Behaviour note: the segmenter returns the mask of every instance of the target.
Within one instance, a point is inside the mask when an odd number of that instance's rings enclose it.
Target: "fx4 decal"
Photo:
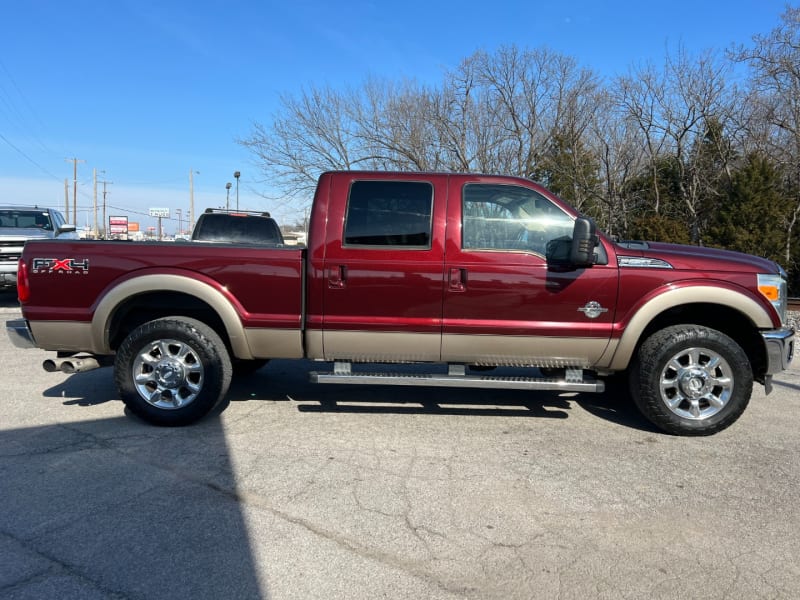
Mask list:
[[[67,258],[63,259],[49,258],[34,258],[32,262],[32,272],[35,274],[67,274],[72,275],[76,274],[80,275],[89,273],[89,259],[81,259]]]

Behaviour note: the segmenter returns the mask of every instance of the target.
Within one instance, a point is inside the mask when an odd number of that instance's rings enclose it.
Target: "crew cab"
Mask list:
[[[771,260],[721,250],[644,242],[617,243],[596,230],[594,224],[544,188],[526,179],[494,175],[344,171],[321,174],[313,201],[307,248],[223,243],[189,244],[40,241],[27,244],[19,264],[19,295],[23,318],[7,322],[8,334],[18,347],[38,347],[58,353],[44,362],[45,369],[72,372],[113,364],[118,394],[133,413],[154,424],[184,425],[202,418],[225,396],[233,373],[262,365],[267,359],[312,359],[323,364],[309,375],[315,382],[553,390],[587,393],[604,391],[607,376],[626,376],[635,405],[658,427],[673,434],[706,435],[735,423],[748,404],[755,381],[770,389],[773,375],[788,367],[794,351],[794,331],[786,325],[786,273]],[[353,367],[355,363],[424,363],[438,366],[425,375],[394,370],[369,374]],[[495,376],[486,370],[510,366],[525,369],[522,376]]]

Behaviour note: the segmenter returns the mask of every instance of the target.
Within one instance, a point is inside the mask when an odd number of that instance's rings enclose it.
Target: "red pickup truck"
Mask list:
[[[612,241],[560,199],[528,179],[467,174],[348,172],[327,172],[320,177],[313,204],[307,248],[280,245],[135,243],[54,240],[29,242],[18,265],[18,290],[23,318],[6,322],[14,345],[57,351],[43,366],[72,373],[112,363],[119,395],[132,412],[153,424],[184,425],[203,417],[225,396],[232,376],[274,358],[326,361],[334,365],[309,375],[316,382],[470,387],[602,392],[606,376],[625,374],[633,400],[648,419],[667,432],[688,435],[712,434],[732,424],[748,405],[754,380],[770,391],[772,375],[788,367],[794,348],[794,330],[786,326],[786,275],[778,265],[762,258],[719,250],[658,243]],[[351,368],[354,363],[440,363],[431,374],[372,373]],[[504,366],[531,368],[521,376],[497,376],[485,371]]]

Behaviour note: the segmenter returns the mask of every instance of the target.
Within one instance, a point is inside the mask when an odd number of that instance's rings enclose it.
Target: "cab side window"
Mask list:
[[[49,231],[53,231],[54,228],[49,216],[49,213],[45,212],[35,216],[35,226],[38,228]]]
[[[498,184],[468,184],[463,187],[462,204],[462,250],[507,250],[526,251],[544,255],[548,241],[558,237],[571,234],[573,222],[572,218],[542,195],[530,189],[518,186]]]
[[[432,184],[425,182],[364,180],[354,182],[350,190],[345,221],[343,242],[345,246],[390,247],[404,249],[427,249],[431,248],[433,191]]]

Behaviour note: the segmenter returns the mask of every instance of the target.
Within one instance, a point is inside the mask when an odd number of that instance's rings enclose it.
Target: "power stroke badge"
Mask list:
[[[46,258],[34,258],[32,262],[32,273],[37,274],[79,275],[84,275],[89,273],[89,260],[85,259],[65,258],[66,259]]]

